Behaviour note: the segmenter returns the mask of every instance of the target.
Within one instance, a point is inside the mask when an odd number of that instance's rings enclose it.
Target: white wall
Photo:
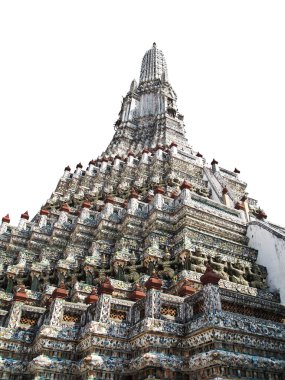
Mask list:
[[[265,223],[259,222],[251,222],[248,227],[247,234],[249,241],[249,246],[258,250],[258,254],[257,263],[266,267],[268,272],[268,284],[270,288],[270,291],[274,291],[278,290],[280,293],[281,303],[285,305],[285,235],[276,231]]]

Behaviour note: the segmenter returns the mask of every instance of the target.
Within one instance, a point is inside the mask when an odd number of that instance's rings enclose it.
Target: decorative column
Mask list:
[[[59,215],[58,222],[56,222],[60,225],[65,224],[63,223],[67,222],[68,216],[69,211],[70,213],[70,208],[67,204],[63,204],[60,209],[60,213]]]
[[[197,162],[201,165],[203,165],[203,155],[199,152],[198,151],[196,155],[197,159]]]
[[[27,210],[25,213],[21,214],[20,220],[18,225],[18,229],[21,230],[25,230],[26,228],[27,222],[29,219],[29,215]]]
[[[129,214],[134,214],[138,207],[138,193],[133,189],[132,189],[129,196],[129,200],[127,209]]]
[[[8,225],[10,222],[10,218],[8,213],[7,215],[2,218],[2,223],[0,227],[0,234],[2,234],[6,232],[7,230]]]
[[[112,196],[107,196],[105,200],[105,206],[101,213],[102,217],[107,218],[113,213],[114,205],[113,207],[114,200]]]
[[[177,144],[174,142],[173,141],[170,145],[170,151],[172,156],[176,156],[178,151],[177,148]]]
[[[228,207],[232,206],[231,205],[230,199],[228,194],[228,190],[226,186],[225,186],[222,191],[224,204]]]
[[[146,295],[143,291],[139,284],[136,284],[134,289],[131,293],[130,292],[129,299],[135,302],[146,297]]]
[[[91,203],[89,201],[85,201],[82,203],[82,207],[79,219],[80,221],[84,221],[85,219],[89,218],[90,214],[89,210],[91,207]]]
[[[217,172],[218,170],[219,172],[218,160],[217,162],[214,158],[211,163],[213,173]]]
[[[93,317],[96,316],[96,311],[98,300],[98,296],[96,288],[94,287],[89,295],[85,298],[85,302],[88,306],[85,313],[82,314],[81,319],[81,325],[83,326],[90,322],[95,320],[96,322],[96,318]]]
[[[142,155],[141,162],[146,164],[148,163],[148,159],[149,151],[148,149],[144,148],[142,152]]]
[[[108,160],[107,157],[103,157],[101,161],[100,172],[105,172],[105,171],[107,167]]]
[[[249,214],[249,207],[248,198],[245,196],[244,195],[241,199],[242,203],[243,201],[244,210],[246,217],[247,221],[251,220],[250,219]]]
[[[74,173],[75,178],[76,177],[79,177],[81,175],[83,166],[82,165],[80,162],[78,165],[77,163],[76,169]]]
[[[203,285],[204,310],[205,315],[206,314],[214,314],[221,311],[221,302],[218,283],[221,277],[216,273],[214,272],[212,268],[208,265],[205,272],[201,277],[200,280]]]
[[[192,185],[188,182],[185,179],[180,188],[181,188],[181,192],[180,197],[182,201],[182,203],[186,205],[190,205],[191,203],[191,191]]]
[[[155,154],[158,159],[162,160],[163,156],[163,153],[162,146],[158,144],[156,147],[156,152]]]
[[[196,290],[192,285],[192,284],[189,280],[185,280],[180,288],[178,292],[179,296],[184,297],[190,296],[194,294],[196,291]]]
[[[96,162],[93,160],[92,159],[89,163],[88,168],[86,172],[87,174],[92,175],[93,173],[93,171],[95,167]]]
[[[68,294],[63,281],[62,280],[59,287],[54,290],[52,294],[52,302],[50,306],[50,310],[48,319],[49,325],[54,326],[60,326],[62,321],[64,301]]]
[[[267,214],[264,212],[265,211],[259,208],[255,214],[255,216],[258,218],[256,219],[263,220],[267,218]]]
[[[248,222],[249,220],[249,209],[248,200],[246,196],[243,196],[240,201],[236,202],[235,207],[235,209],[242,211],[241,214],[245,222]]]
[[[164,201],[163,196],[164,192],[165,193],[164,189],[160,187],[156,187],[156,189],[154,191],[155,196],[154,197],[154,207],[157,209],[162,209]]]
[[[96,288],[94,287],[89,295],[86,297],[85,302],[87,304],[92,304],[97,302],[98,300],[98,296]]]
[[[114,161],[113,168],[117,170],[119,170],[120,166],[121,158],[119,155],[116,155],[114,159]]]
[[[97,303],[96,311],[95,316],[96,321],[104,323],[108,322],[110,318],[111,302],[112,298],[112,294],[114,290],[114,288],[111,283],[109,278],[106,277],[103,283],[100,285],[98,293],[99,295],[99,299]]]
[[[45,227],[47,223],[47,219],[49,214],[49,211],[44,209],[41,209],[40,211],[40,215],[39,226],[40,228]]]
[[[69,178],[71,169],[68,165],[66,168],[65,166],[64,172],[62,178],[62,179],[66,179]]]
[[[162,280],[158,277],[156,273],[154,272],[144,285],[147,289],[146,299],[146,303],[145,316],[149,318],[154,318],[159,319],[160,317],[161,301],[161,294]]]
[[[134,153],[130,151],[131,152],[128,152],[127,166],[133,166],[134,154]]]
[[[14,295],[12,304],[9,313],[8,318],[6,324],[8,328],[16,328],[19,326],[21,317],[23,304],[25,303],[28,297],[27,296],[24,285],[21,285]]]

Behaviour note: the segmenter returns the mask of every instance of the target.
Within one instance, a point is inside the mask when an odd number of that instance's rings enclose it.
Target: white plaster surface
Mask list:
[[[258,250],[258,254],[257,263],[266,267],[268,272],[268,284],[271,291],[280,291],[281,303],[285,306],[285,234],[277,234],[271,227],[259,222],[255,222],[248,225],[247,235],[249,239],[249,246]]]

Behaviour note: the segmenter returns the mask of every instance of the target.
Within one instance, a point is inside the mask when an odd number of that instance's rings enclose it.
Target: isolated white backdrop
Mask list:
[[[257,198],[271,221],[285,225],[284,204],[285,48],[285,1],[189,1],[148,0],[140,1],[115,0],[103,1],[26,1],[1,1],[0,6],[0,160],[0,217],[9,212],[13,223],[17,225],[20,214],[28,209],[32,217],[53,191],[66,165],[74,167],[80,160],[85,167],[91,158],[95,158],[106,148],[113,134],[113,124],[117,118],[122,97],[126,93],[133,78],[138,78],[142,56],[155,40],[166,56],[170,81],[178,96],[179,111],[185,115],[187,135],[191,145],[205,155],[209,163],[214,156],[222,167],[230,169],[238,168],[241,172],[241,178],[248,182],[248,190],[251,197]]]

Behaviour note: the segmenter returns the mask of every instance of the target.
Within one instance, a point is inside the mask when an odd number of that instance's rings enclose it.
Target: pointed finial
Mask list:
[[[21,213],[21,219],[24,219],[29,220],[29,215],[27,210],[26,213],[25,211],[22,215]]]
[[[6,215],[2,218],[2,222],[9,223],[10,223],[10,218],[8,213],[7,215]]]
[[[129,298],[133,301],[137,301],[143,298],[145,298],[146,294],[143,291],[140,285],[138,284],[136,284],[134,289],[129,296]]]
[[[220,275],[213,271],[212,267],[208,264],[207,263],[205,272],[200,278],[200,280],[203,285],[211,284],[216,285],[218,285],[218,283],[221,277],[220,276]]]
[[[49,215],[49,211],[46,209],[42,208],[40,211],[40,215],[43,215],[48,216]]]
[[[69,208],[68,203],[67,205],[66,203],[62,205],[60,209],[60,211],[63,211],[69,213],[70,211],[70,206]]]
[[[154,41],[153,46],[153,48],[156,48],[156,43]]]
[[[132,188],[129,196],[129,199],[133,198],[137,199],[138,198],[138,194],[134,188]]]
[[[82,206],[84,208],[89,208],[87,209],[91,208],[91,204],[88,200],[84,200],[86,201],[83,201]]]
[[[94,286],[91,292],[86,298],[85,300],[86,304],[90,304],[94,303],[98,301],[97,289]]]
[[[181,190],[186,189],[191,190],[192,188],[192,187],[191,183],[187,181],[184,179],[184,180],[181,186],[180,185]]]
[[[114,288],[111,283],[110,279],[107,276],[104,281],[100,284],[98,293],[99,295],[104,294],[112,294],[114,290]]]
[[[21,284],[19,288],[15,293],[13,299],[15,301],[21,302],[25,302],[26,301],[28,297],[26,293],[25,287],[22,283],[22,286]]]
[[[155,271],[155,269],[152,274],[149,278],[145,283],[145,287],[149,290],[149,289],[153,289],[160,290],[163,284],[161,279],[160,279]]]
[[[52,294],[52,298],[55,299],[55,298],[59,298],[63,299],[67,297],[68,293],[68,292],[65,287],[64,281],[62,280],[57,288],[55,288]]]

